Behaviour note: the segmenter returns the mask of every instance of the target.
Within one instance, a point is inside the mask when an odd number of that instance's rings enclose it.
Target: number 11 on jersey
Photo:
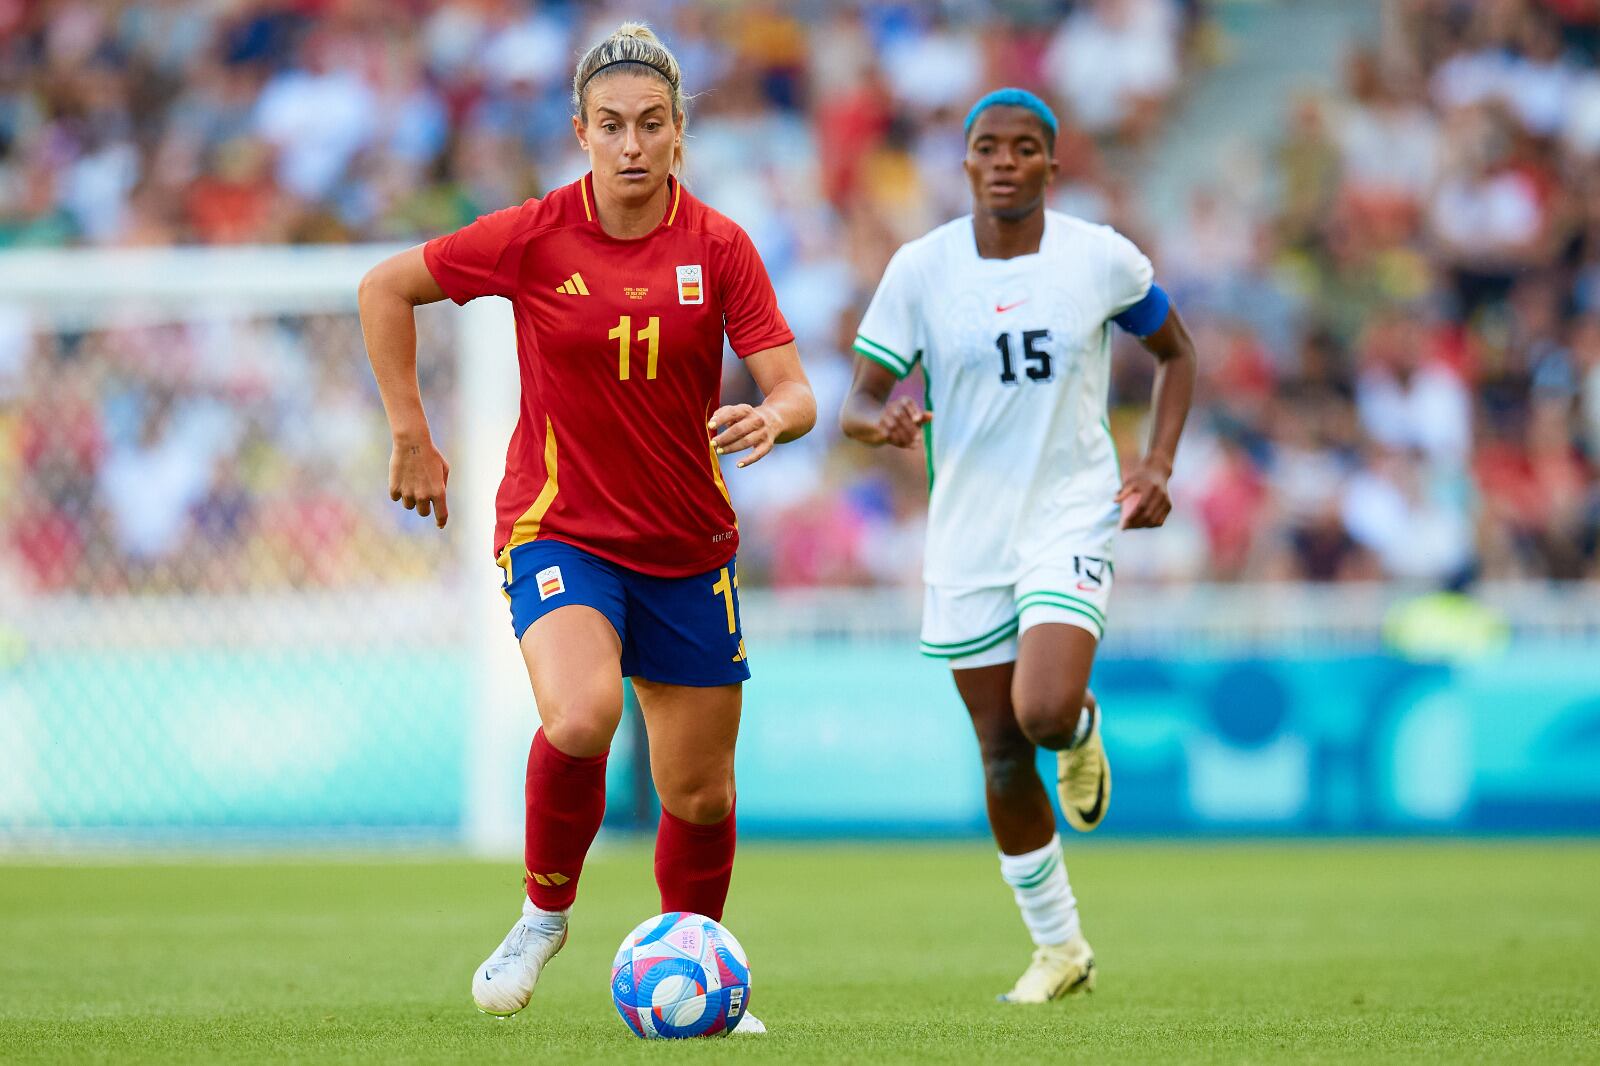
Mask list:
[[[633,332],[631,316],[623,315],[616,326],[608,334],[608,338],[619,341],[618,354],[619,380],[630,380],[630,355],[631,343],[635,336]],[[647,325],[638,331],[637,340],[647,343],[646,366],[646,380],[654,380],[657,375],[657,363],[659,347],[659,318],[651,315]]]

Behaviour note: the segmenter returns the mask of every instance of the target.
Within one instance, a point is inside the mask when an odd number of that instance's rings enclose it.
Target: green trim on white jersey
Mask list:
[[[862,335],[857,335],[852,348],[859,354],[885,367],[899,379],[904,379],[910,372],[913,361]]]

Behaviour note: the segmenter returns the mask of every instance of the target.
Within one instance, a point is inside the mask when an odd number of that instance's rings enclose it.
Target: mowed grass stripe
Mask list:
[[[468,975],[514,919],[521,882],[517,862],[295,862],[58,867],[0,863],[0,1059],[31,1062],[662,1062],[1031,1062],[1047,1056],[1089,1062],[1570,1062],[1596,1059],[1600,919],[1590,886],[1600,882],[1600,847],[1593,843],[1156,845],[1068,841],[1068,866],[1101,971],[1098,994],[1038,1009],[1005,1008],[991,1000],[1019,974],[1031,950],[986,840],[944,846],[742,846],[727,919],[752,955],[755,1012],[774,1029],[766,1041],[667,1047],[634,1041],[614,1014],[606,988],[610,958],[625,931],[657,909],[647,846],[611,845],[587,869],[570,944],[551,966],[528,1013],[505,1023],[478,1015],[468,1000]]]

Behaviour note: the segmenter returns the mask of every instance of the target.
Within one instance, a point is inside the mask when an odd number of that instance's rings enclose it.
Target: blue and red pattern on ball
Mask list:
[[[641,973],[640,962],[634,963],[637,986],[634,1002],[642,1009],[650,1009],[657,1034],[668,1037],[679,1038],[702,1036],[717,1031],[714,1025],[718,1012],[714,996],[708,996],[707,975],[698,962],[684,958],[658,958],[648,959]],[[668,1012],[674,1007],[692,1004],[697,999],[701,1005],[699,1015],[687,1024],[677,1024],[670,1019]],[[661,984],[674,978],[681,979],[685,993],[663,1003],[658,996]]]
[[[659,916],[641,923],[624,940],[613,962],[612,989],[615,1006],[632,1032],[643,1038],[677,1038],[722,1035],[736,1027],[747,1011],[749,999],[749,969],[737,940],[722,925],[702,915],[679,912]],[[695,1015],[681,1024],[672,1019],[682,1010]],[[666,998],[659,1004],[654,1001],[663,994]]]
[[[749,969],[739,959],[736,952],[727,944],[723,937],[713,932],[709,938],[713,947],[712,955],[718,971],[720,986],[724,988],[736,985],[747,985],[749,981]]]
[[[655,1002],[655,994],[659,985],[668,978],[677,977],[685,979],[695,990],[694,995],[706,994],[708,984],[707,975],[699,963],[689,959],[670,957],[652,957],[647,959],[635,961],[634,970],[636,989],[633,1001],[641,1006]]]
[[[641,1022],[637,1008],[621,1001],[614,1001],[620,1015],[635,1035],[641,1038],[647,1037]]]
[[[639,1019],[639,1012],[634,1000],[635,983],[631,958],[621,958],[614,966],[612,977],[612,991],[614,1004],[625,1022],[636,1035],[642,1038],[646,1035]]]
[[[640,925],[631,937],[632,947],[636,950],[641,947],[660,941],[684,918],[695,917],[688,912],[679,912],[665,913]],[[641,935],[640,930],[654,922],[653,926]]]

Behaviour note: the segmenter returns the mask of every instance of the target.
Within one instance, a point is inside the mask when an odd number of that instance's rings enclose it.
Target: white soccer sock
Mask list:
[[[1074,730],[1074,734],[1068,745],[1067,750],[1072,750],[1082,745],[1092,731],[1096,712],[1086,705],[1082,710]]]
[[[1080,924],[1075,898],[1068,879],[1059,835],[1055,835],[1045,847],[1022,855],[999,854],[1002,877],[1012,889],[1024,922],[1037,945],[1057,945],[1066,942],[1078,933]]]

